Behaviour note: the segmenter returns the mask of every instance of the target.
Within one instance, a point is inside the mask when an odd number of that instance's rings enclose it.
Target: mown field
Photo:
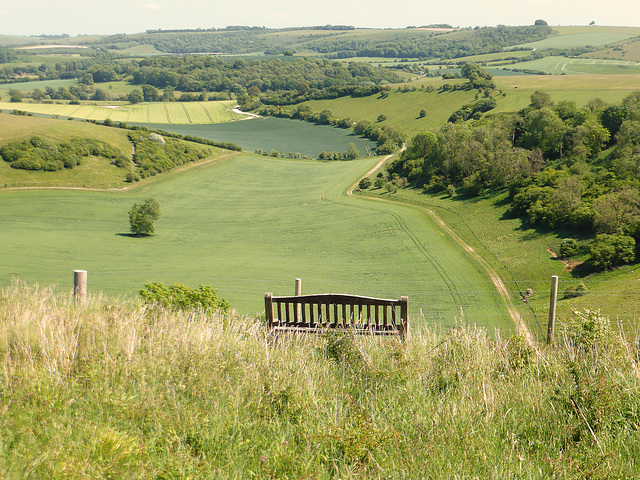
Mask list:
[[[17,191],[0,193],[0,239],[2,243],[0,284],[8,285],[15,276],[29,283],[54,284],[69,288],[74,268],[88,269],[91,289],[113,295],[134,294],[147,281],[213,285],[239,312],[254,313],[263,311],[263,293],[291,294],[295,278],[303,278],[303,292],[342,292],[385,297],[409,296],[413,319],[447,325],[467,322],[514,331],[503,302],[483,270],[441,232],[422,210],[400,205],[378,205],[367,200],[346,198],[343,192],[378,161],[374,158],[349,162],[292,161],[239,154],[216,164],[168,176],[124,194],[75,191]],[[149,238],[130,238],[127,212],[132,205],[152,195],[162,204],[162,216],[156,224],[157,235]]]
[[[102,121],[109,119],[114,122],[136,123],[195,124],[230,122],[247,118],[248,117],[231,111],[236,105],[235,101],[217,101],[215,102],[173,102],[114,105],[85,105],[18,103],[0,102],[0,110],[12,111],[16,109],[28,112],[53,116]]]

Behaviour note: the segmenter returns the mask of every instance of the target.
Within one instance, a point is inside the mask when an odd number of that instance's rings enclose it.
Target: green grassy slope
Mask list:
[[[424,85],[432,85],[439,86],[441,82],[426,81],[413,83],[411,87],[416,86],[419,90],[404,93],[392,90],[386,98],[375,96],[360,98],[344,97],[340,99],[304,102],[314,111],[319,112],[328,108],[336,118],[350,117],[354,122],[363,119],[368,119],[375,122],[380,114],[384,114],[388,119],[376,125],[391,125],[400,127],[405,133],[412,135],[420,131],[431,129],[437,129],[447,121],[450,115],[462,105],[473,101],[475,97],[475,92],[465,92],[461,91],[440,93],[435,92],[428,93],[419,89]],[[426,109],[427,115],[423,118],[419,118],[419,114],[422,109]]]
[[[15,275],[30,283],[68,285],[74,268],[88,269],[91,288],[111,294],[129,294],[149,281],[213,284],[240,312],[253,313],[263,310],[263,293],[287,294],[292,291],[294,278],[303,278],[303,292],[341,292],[387,297],[409,295],[412,315],[417,319],[422,311],[426,320],[444,324],[471,322],[512,331],[513,327],[502,301],[484,272],[461,248],[451,242],[421,210],[405,206],[385,205],[344,197],[344,190],[373,166],[377,159],[330,163],[291,161],[240,154],[214,166],[192,169],[141,187],[135,191],[117,194],[71,191],[8,192],[0,194],[0,243],[1,284],[8,284]],[[162,216],[156,224],[157,235],[150,238],[132,238],[126,235],[129,229],[127,213],[133,203],[150,196],[156,197],[162,205]]]
[[[556,232],[530,227],[521,218],[512,218],[506,215],[506,192],[498,193],[475,199],[466,199],[459,195],[452,201],[442,195],[432,195],[413,189],[401,189],[392,197],[396,200],[432,209],[487,261],[499,272],[512,298],[520,307],[521,314],[533,333],[544,339],[547,327],[551,276],[558,275],[559,282],[558,324],[565,322],[572,315],[573,309],[599,309],[603,314],[615,319],[624,330],[635,335],[640,325],[640,272],[636,266],[626,266],[613,271],[585,276],[580,269],[570,270],[551,253],[558,252],[562,238],[575,237],[574,233]],[[564,291],[579,284],[583,281],[589,293],[581,297],[568,299],[564,298]],[[523,295],[529,288],[534,293],[530,296]],[[380,195],[374,189],[367,194]],[[521,297],[527,298],[525,303]]]
[[[636,479],[639,465],[640,378],[637,361],[638,347],[621,341],[614,332],[591,331],[577,344],[532,347],[517,337],[494,338],[478,328],[435,329],[415,328],[406,346],[392,339],[327,335],[280,336],[276,342],[265,335],[264,324],[254,319],[169,312],[93,296],[85,309],[74,308],[69,295],[31,288],[19,287],[0,289],[0,348],[3,420],[0,424],[0,476],[9,480],[27,478],[205,478],[413,479],[417,478]],[[585,333],[579,322],[570,333]]]

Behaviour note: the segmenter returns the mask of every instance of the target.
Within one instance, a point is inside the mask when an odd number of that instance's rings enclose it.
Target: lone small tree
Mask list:
[[[160,216],[160,204],[155,198],[147,198],[143,204],[134,204],[132,208],[129,212],[130,226],[131,231],[134,235],[143,236],[149,236],[155,233],[154,223]]]

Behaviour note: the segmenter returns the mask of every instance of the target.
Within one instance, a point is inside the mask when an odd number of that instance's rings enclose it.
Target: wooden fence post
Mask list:
[[[549,314],[548,329],[547,341],[550,345],[553,340],[555,324],[556,311],[557,303],[558,281],[559,276],[552,276],[552,280],[550,298]]]
[[[296,278],[295,281],[295,285],[294,296],[298,296],[302,295],[302,281],[300,278]],[[297,303],[296,308],[297,318],[299,322],[301,317],[302,315],[302,305]]]
[[[81,307],[86,305],[87,295],[87,270],[74,270],[74,303],[76,307]]]

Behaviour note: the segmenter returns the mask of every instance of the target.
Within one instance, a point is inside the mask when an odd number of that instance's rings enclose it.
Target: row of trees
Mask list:
[[[461,187],[466,195],[475,196],[489,190],[508,188],[510,193],[510,214],[517,216],[525,216],[530,224],[572,230],[581,235],[610,235],[600,238],[598,251],[614,250],[613,260],[593,260],[594,267],[603,268],[631,259],[630,255],[619,255],[620,250],[628,250],[630,244],[640,240],[640,91],[629,95],[620,104],[608,105],[597,98],[581,109],[572,101],[553,102],[548,94],[539,90],[532,95],[530,105],[518,113],[486,117],[472,125],[467,123],[448,123],[437,132],[422,132],[414,137],[401,157],[392,164],[390,171],[430,190],[441,190],[450,186]]]
[[[384,39],[374,40],[360,37],[330,38],[310,43],[306,47],[319,53],[330,54],[337,58],[366,57],[411,58],[434,59],[432,58],[449,59],[475,55],[499,52],[506,47],[527,43],[544,39],[553,32],[549,26],[536,25],[515,27],[505,26],[478,28],[454,35],[425,35],[425,32],[418,32],[414,35],[397,35],[392,39]]]

